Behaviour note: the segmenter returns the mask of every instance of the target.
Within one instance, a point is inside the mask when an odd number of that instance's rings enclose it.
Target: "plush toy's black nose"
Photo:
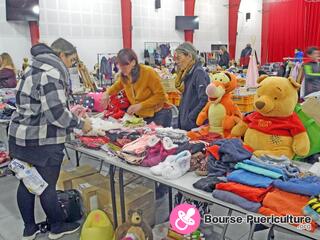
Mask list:
[[[266,103],[259,101],[255,103],[255,106],[258,108],[256,109],[261,109],[266,105],[264,104]]]

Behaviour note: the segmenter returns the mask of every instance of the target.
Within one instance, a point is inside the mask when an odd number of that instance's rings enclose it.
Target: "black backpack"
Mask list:
[[[57,193],[58,201],[61,206],[63,214],[64,221],[67,222],[75,222],[81,219],[83,215],[82,199],[80,193],[76,190],[72,189],[70,190],[62,191],[58,190]],[[51,230],[49,219],[45,220],[47,221],[41,222],[37,224],[41,232],[45,233]]]
[[[81,219],[83,215],[82,200],[81,195],[77,190],[71,189],[72,190],[61,191],[57,191],[58,201],[60,204],[64,214],[64,218],[65,222],[73,222],[77,221]]]

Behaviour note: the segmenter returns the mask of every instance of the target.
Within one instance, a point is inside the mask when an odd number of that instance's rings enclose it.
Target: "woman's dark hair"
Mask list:
[[[299,48],[294,49],[296,50],[300,52],[301,52],[301,49]]]
[[[132,82],[133,83],[134,83],[139,79],[140,71],[140,67],[138,63],[138,59],[136,54],[133,50],[128,48],[123,48],[125,49],[120,50],[117,55],[117,63],[123,65],[129,65],[134,59],[136,63],[136,64],[132,70],[131,72]],[[128,77],[121,74],[123,80],[126,81],[128,80]]]
[[[319,48],[317,47],[309,47],[309,49],[308,47],[306,51],[307,55],[310,55],[314,53],[314,52],[319,50]]]

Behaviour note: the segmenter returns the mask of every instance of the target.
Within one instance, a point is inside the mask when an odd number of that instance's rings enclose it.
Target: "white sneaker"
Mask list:
[[[188,172],[190,168],[191,154],[189,151],[184,151],[176,155],[176,160],[170,163],[172,164],[168,164],[162,168],[162,176],[167,179],[176,179],[182,176]]]
[[[39,230],[37,231],[32,235],[30,236],[24,236],[23,235],[22,240],[32,240],[36,239],[37,235],[41,233],[41,231]]]
[[[166,161],[161,162],[157,165],[150,168],[150,170],[153,175],[160,176],[162,175],[162,172],[165,166],[169,165],[176,160],[176,155],[171,155],[169,156],[164,160]]]

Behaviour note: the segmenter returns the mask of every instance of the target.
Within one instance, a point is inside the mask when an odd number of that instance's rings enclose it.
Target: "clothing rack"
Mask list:
[[[98,69],[97,76],[98,74],[97,78],[99,79],[100,83],[100,87],[103,87],[103,83],[104,77],[101,71],[101,61],[104,56],[107,59],[114,58],[118,55],[115,53],[98,53],[97,56]],[[112,73],[109,80],[108,78],[109,81],[110,79],[110,83],[111,85],[113,84],[113,80],[114,80]],[[112,64],[112,69],[114,68],[114,64]]]
[[[168,47],[168,49],[166,49],[166,52],[169,51],[169,55],[172,55],[173,57],[175,49],[182,43],[178,42],[168,42],[164,41],[162,42],[158,41],[160,42],[144,42],[144,57],[146,65],[147,63],[151,65],[162,65],[165,58],[164,56],[163,58],[163,53],[161,49],[161,46],[164,45]]]

